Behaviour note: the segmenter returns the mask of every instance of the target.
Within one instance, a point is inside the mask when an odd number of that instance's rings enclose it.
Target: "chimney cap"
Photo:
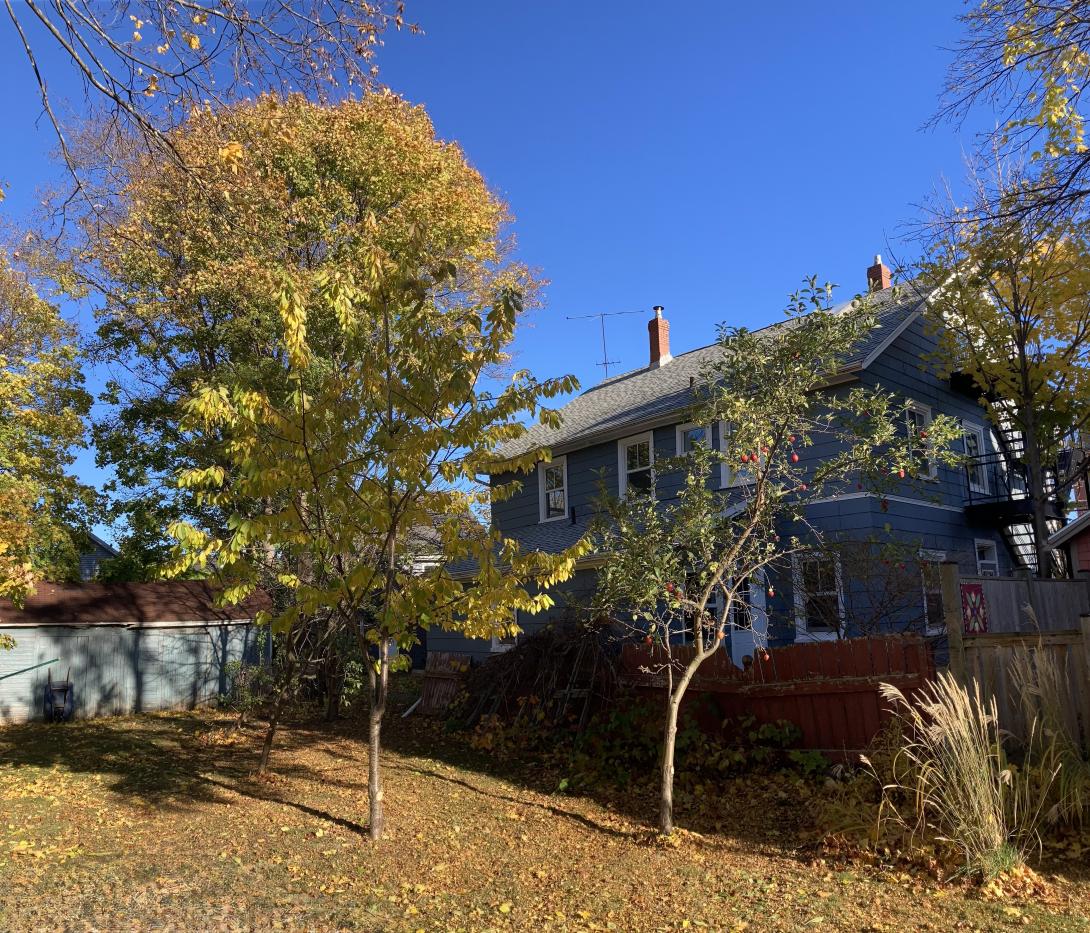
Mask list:
[[[875,254],[874,265],[877,266],[882,264],[882,258],[881,254]]]
[[[652,310],[654,311],[657,318],[661,318],[664,310],[664,306],[660,305],[655,305]]]

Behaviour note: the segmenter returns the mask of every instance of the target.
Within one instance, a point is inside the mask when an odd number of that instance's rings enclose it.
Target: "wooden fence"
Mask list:
[[[1048,654],[1065,685],[1070,701],[1064,708],[1069,735],[1082,737],[1085,749],[1090,753],[1090,586],[1083,580],[1027,580],[1008,578],[960,577],[956,564],[946,563],[942,568],[943,604],[949,645],[949,667],[964,684],[979,683],[985,697],[995,697],[1001,727],[1017,736],[1026,736],[1033,707],[1032,697],[1021,696],[1010,670],[1017,653],[1028,652],[1033,663],[1043,652]]]
[[[879,683],[891,683],[908,695],[934,675],[934,657],[929,645],[917,635],[903,635],[793,644],[769,650],[767,661],[759,655],[748,672],[734,667],[727,652],[718,652],[700,667],[689,688],[686,705],[704,729],[720,730],[724,721],[750,716],[759,723],[789,720],[802,729],[802,747],[823,751],[833,757],[846,757],[865,748],[891,713],[879,694]],[[663,690],[667,685],[665,648],[627,644],[621,649],[621,679],[644,692]],[[675,668],[691,658],[693,649],[674,645],[671,651]]]

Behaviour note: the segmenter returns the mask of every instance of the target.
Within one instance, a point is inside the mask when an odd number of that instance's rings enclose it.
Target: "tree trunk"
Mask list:
[[[371,705],[369,717],[369,767],[368,780],[369,802],[369,834],[372,841],[377,841],[382,837],[384,826],[383,786],[380,764],[381,738],[381,728],[386,706],[388,681],[389,659],[389,639],[382,639],[379,643],[380,654],[377,672],[374,665],[369,665],[369,676],[371,688]]]
[[[674,831],[673,806],[673,791],[675,767],[674,763],[678,717],[681,699],[685,688],[670,695],[667,704],[667,714],[660,763],[661,776],[659,826],[661,835],[669,835]]]
[[[274,738],[283,710],[290,692],[291,674],[289,670],[286,675],[271,712],[263,743],[257,774],[262,775],[266,774]]]
[[[326,677],[327,703],[325,717],[326,722],[334,722],[340,717],[341,701],[343,690],[343,671],[338,650],[334,648],[326,666]]]

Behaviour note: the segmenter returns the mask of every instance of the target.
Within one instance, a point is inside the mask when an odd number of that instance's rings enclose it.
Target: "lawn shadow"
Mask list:
[[[165,809],[182,809],[204,803],[226,801],[225,790],[252,796],[247,781],[258,765],[258,750],[250,735],[236,745],[204,741],[208,735],[226,723],[212,721],[203,713],[179,711],[138,716],[94,719],[62,724],[30,723],[0,728],[0,767],[60,768],[72,773],[104,776],[106,789],[130,802]],[[287,752],[307,742],[311,730],[293,728],[278,735],[276,750]],[[281,769],[286,777],[309,777],[311,769],[294,762]]]

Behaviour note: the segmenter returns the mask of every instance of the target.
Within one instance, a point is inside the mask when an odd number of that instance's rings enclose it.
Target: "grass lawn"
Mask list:
[[[655,812],[646,802],[619,796],[611,802],[549,793],[527,776],[499,775],[460,742],[424,720],[391,718],[386,760],[388,837],[376,846],[366,840],[366,748],[362,724],[292,725],[278,737],[273,781],[252,780],[259,740],[257,731],[234,735],[222,729],[231,721],[210,713],[177,713],[49,726],[35,725],[0,728],[0,929],[242,929],[481,930],[490,929],[747,930],[1090,929],[1090,872],[1079,862],[1041,868],[1052,892],[1043,901],[984,900],[969,887],[941,886],[908,875],[812,859],[797,841],[806,808],[781,789],[724,795],[721,833],[683,834],[676,846],[659,843],[639,816]]]

